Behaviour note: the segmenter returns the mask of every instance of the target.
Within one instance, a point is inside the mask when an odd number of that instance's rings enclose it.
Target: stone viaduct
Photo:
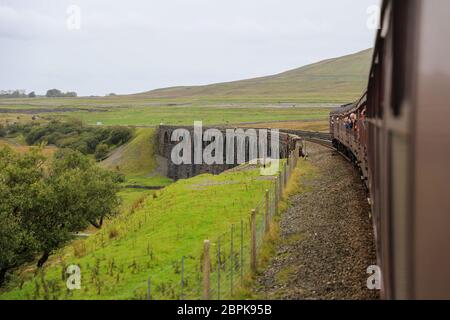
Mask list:
[[[174,164],[171,160],[171,154],[172,150],[180,141],[171,141],[172,133],[177,129],[184,129],[188,130],[193,140],[194,134],[194,126],[172,126],[160,125],[157,131],[157,154],[162,157],[167,161],[167,176],[175,180],[192,177],[204,173],[218,174],[222,172],[238,165],[236,160],[237,152],[237,144],[235,139],[234,148],[234,155],[235,159],[234,164],[227,164],[225,160],[226,158],[227,146],[226,148],[227,139],[223,138],[223,155],[224,159],[223,164],[215,164],[209,165],[202,162],[202,164],[194,164],[194,147],[192,142],[191,157],[191,164]],[[301,138],[291,133],[279,132],[279,159],[286,158],[291,151],[295,150],[296,144],[301,142]],[[248,137],[245,140],[245,162],[255,159],[249,159],[251,155]],[[227,129],[240,129],[229,127],[214,127],[214,129],[218,129],[225,138]],[[271,148],[270,147],[270,130],[268,133],[268,149],[266,154],[270,157]],[[203,149],[212,142],[203,142]],[[202,127],[202,133],[209,129],[209,127]],[[258,136],[260,135],[259,129],[255,129]],[[249,129],[245,127],[244,131]]]

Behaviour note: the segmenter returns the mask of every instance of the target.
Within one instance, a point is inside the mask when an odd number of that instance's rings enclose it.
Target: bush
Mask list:
[[[17,124],[11,124],[6,127],[7,134],[13,134],[24,131],[23,130],[23,127],[21,125]]]
[[[88,149],[87,143],[85,141],[81,140],[69,145],[69,149],[70,148],[74,150],[78,151],[83,154],[85,155],[89,154]]]
[[[118,232],[117,228],[114,227],[110,229],[108,234],[109,238],[109,239],[113,239],[118,237],[119,235],[119,230]]]
[[[65,136],[62,133],[58,132],[54,132],[52,133],[46,137],[48,144],[52,144],[55,145]]]
[[[107,151],[104,145],[98,151],[98,159],[105,157],[112,147],[121,145],[129,141],[133,135],[132,129],[125,127],[96,127],[84,126],[80,119],[72,118],[66,122],[62,122],[54,120],[44,125],[35,122],[24,125],[11,125],[7,127],[7,134],[20,133],[24,135],[26,143],[33,146],[44,142],[55,145],[60,148],[70,148],[78,151],[84,154],[96,154],[97,148],[100,144],[107,145]]]
[[[0,137],[2,137],[6,136],[7,132],[4,126],[0,124]]]
[[[85,256],[86,254],[86,246],[84,242],[80,241],[73,243],[74,256],[77,258],[81,258]]]
[[[77,93],[75,92],[68,92],[64,93],[60,90],[56,89],[51,89],[47,91],[46,96],[47,97],[77,97]]]
[[[130,128],[124,127],[114,127],[111,132],[110,134],[109,143],[113,145],[119,145],[123,144],[127,142],[131,139],[132,135],[132,131]]]
[[[49,133],[48,128],[44,127],[33,127],[28,133],[25,138],[27,144],[32,145],[41,142],[43,137]]]
[[[109,148],[107,144],[101,143],[102,144],[98,144],[95,150],[95,158],[98,160],[103,160],[107,155],[109,151]]]
[[[60,90],[56,89],[51,89],[47,91],[46,96],[47,97],[59,97],[63,94],[62,93]]]

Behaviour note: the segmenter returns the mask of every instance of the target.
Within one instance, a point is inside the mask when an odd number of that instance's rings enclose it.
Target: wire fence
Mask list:
[[[199,299],[210,300],[219,300],[236,298],[247,277],[257,272],[258,266],[258,258],[264,245],[266,237],[269,233],[274,216],[278,215],[279,205],[282,198],[283,191],[286,187],[299,158],[299,150],[300,146],[297,142],[295,150],[291,152],[275,177],[271,185],[257,204],[249,213],[248,217],[241,219],[238,223],[230,225],[228,230],[213,239],[204,240],[203,251],[198,257],[181,257],[179,264],[175,269],[179,277],[179,283],[152,283],[151,278],[148,279],[146,296],[148,300],[166,297],[183,300],[195,300]]]

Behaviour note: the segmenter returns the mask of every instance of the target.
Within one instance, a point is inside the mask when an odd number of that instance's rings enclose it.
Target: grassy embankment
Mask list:
[[[85,240],[78,240],[55,254],[56,258],[45,268],[44,275],[35,276],[30,272],[24,272],[17,280],[10,283],[11,290],[0,295],[0,299],[53,299],[140,299],[145,298],[148,276],[152,279],[152,290],[154,298],[176,299],[179,295],[180,267],[179,263],[182,256],[186,256],[185,265],[185,296],[198,297],[197,289],[201,252],[204,239],[214,238],[220,233],[229,229],[231,224],[247,218],[250,210],[262,196],[270,181],[266,179],[259,179],[259,169],[246,171],[227,172],[217,176],[203,175],[174,183],[144,200],[135,202],[131,210],[110,221],[102,230]],[[71,264],[79,265],[82,271],[82,290],[67,292],[62,275],[64,267]]]
[[[156,144],[155,137],[156,129],[150,128],[137,128],[133,139],[128,143],[118,148],[111,153],[107,159],[101,162],[101,165],[110,170],[116,170],[124,174],[126,178],[126,185],[151,186],[165,186],[171,183],[171,179],[163,176],[157,171],[158,164],[156,160],[155,153]]]

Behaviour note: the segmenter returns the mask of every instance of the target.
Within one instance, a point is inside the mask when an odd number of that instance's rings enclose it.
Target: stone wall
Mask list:
[[[157,153],[164,158],[167,159],[168,166],[167,175],[174,180],[192,177],[199,174],[205,173],[218,174],[226,170],[237,166],[237,161],[234,161],[235,164],[226,164],[226,139],[224,139],[224,164],[215,164],[211,165],[203,164],[194,164],[193,157],[194,157],[193,142],[191,151],[192,159],[192,164],[186,164],[176,165],[171,160],[171,156],[172,148],[180,142],[176,141],[171,141],[172,134],[174,130],[182,128],[187,130],[190,132],[192,140],[194,139],[194,126],[185,126],[181,127],[177,126],[170,126],[160,125],[157,132]],[[300,143],[300,138],[296,135],[280,132],[280,143],[279,158],[286,158],[289,153],[295,149],[296,143]],[[246,139],[245,144],[246,161],[252,160],[254,159],[249,159],[249,146],[248,139]],[[221,127],[214,127],[222,132],[225,138],[226,129],[235,129],[237,128]],[[270,155],[270,131],[268,137],[269,144],[268,149],[268,155]],[[203,142],[203,148],[210,143],[211,142]],[[206,127],[203,127],[203,132],[210,128]],[[259,130],[255,129],[258,136],[259,138]],[[234,154],[236,158],[236,142]],[[247,128],[243,130],[249,130]]]

